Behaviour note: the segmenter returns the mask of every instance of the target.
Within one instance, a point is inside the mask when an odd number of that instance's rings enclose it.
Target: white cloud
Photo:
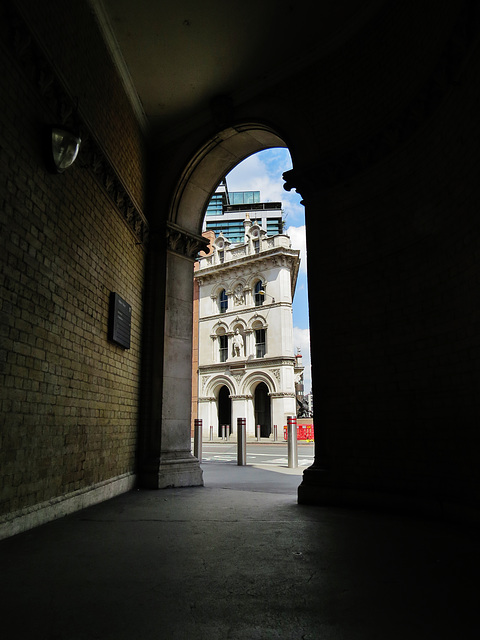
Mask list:
[[[288,193],[283,187],[284,182],[282,178],[283,172],[291,169],[291,160],[287,149],[271,149],[250,156],[234,168],[227,176],[227,184],[230,191],[258,190],[261,194],[261,200],[265,202],[283,202],[284,216],[288,223],[304,222],[304,207],[300,204],[301,196],[294,191]]]
[[[307,273],[306,248],[306,229],[305,224],[301,226],[297,227],[292,226],[287,228],[286,232],[290,237],[293,249],[299,249],[301,261],[300,266],[300,272]]]
[[[307,393],[311,391],[311,370],[310,347],[310,334],[309,329],[301,329],[297,327],[293,327],[293,341],[295,353],[299,347],[302,355],[302,361],[305,368],[304,373],[304,392]]]
[[[261,201],[283,201],[285,192],[283,188],[283,182],[281,178],[281,171],[276,177],[269,174],[266,166],[258,154],[254,154],[239,164],[227,177],[227,184],[230,191],[257,190],[261,191]]]

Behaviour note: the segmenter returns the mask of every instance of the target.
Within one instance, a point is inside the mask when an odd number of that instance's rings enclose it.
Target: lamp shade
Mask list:
[[[52,153],[55,166],[58,172],[62,172],[73,164],[78,154],[81,142],[81,138],[77,135],[68,130],[56,127],[52,127]]]

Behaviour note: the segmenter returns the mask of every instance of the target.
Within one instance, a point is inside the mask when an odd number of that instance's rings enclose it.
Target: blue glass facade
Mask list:
[[[244,191],[240,192],[232,192],[229,194],[230,198],[230,204],[234,205],[241,204],[251,204],[260,202],[260,191]]]
[[[206,230],[212,230],[218,235],[221,231],[225,237],[233,243],[239,243],[244,241],[244,228],[243,221],[237,221],[207,221],[206,226]]]
[[[217,235],[221,232],[230,242],[235,244],[244,242],[244,220],[248,212],[252,221],[256,220],[266,231],[268,236],[278,235],[283,232],[282,210],[280,202],[272,202],[262,203],[260,199],[260,191],[249,191],[229,192],[226,183],[222,182],[208,204],[206,211],[206,219],[204,223],[204,230],[213,230]]]
[[[209,216],[216,215],[214,216],[223,215],[224,198],[224,194],[214,194],[211,199],[209,203],[206,211],[206,215]]]

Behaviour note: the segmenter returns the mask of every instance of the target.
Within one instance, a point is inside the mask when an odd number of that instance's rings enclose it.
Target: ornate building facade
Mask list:
[[[291,248],[290,238],[285,235],[267,236],[267,232],[255,221],[251,221],[248,214],[244,222],[244,243],[233,244],[221,234],[214,240],[212,254],[200,258],[195,278],[198,285],[199,305],[198,333],[199,337],[198,368],[198,416],[203,422],[204,437],[208,437],[211,426],[215,436],[220,436],[222,425],[230,425],[232,432],[239,416],[247,419],[247,434],[253,436],[259,424],[261,437],[271,437],[274,424],[282,429],[288,415],[296,415],[295,383],[301,378],[303,370],[294,354],[293,337],[292,304],[300,261],[299,251]]]

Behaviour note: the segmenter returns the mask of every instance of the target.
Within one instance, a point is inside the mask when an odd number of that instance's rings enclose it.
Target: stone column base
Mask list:
[[[327,481],[329,477],[329,473],[324,469],[313,466],[304,470],[302,482],[298,488],[298,503],[301,504],[323,505],[332,504],[329,501],[329,490],[327,485]]]
[[[413,491],[388,490],[387,488],[361,487],[353,487],[345,486],[336,480],[332,479],[332,474],[327,470],[312,466],[304,471],[302,484],[298,487],[298,504],[329,507],[356,508],[392,511],[402,513],[419,514],[423,516],[440,518],[451,521],[480,524],[480,510],[477,504],[462,503],[451,501],[443,495],[438,495],[418,487]]]
[[[176,452],[173,454],[162,454],[160,459],[153,460],[145,466],[140,474],[140,482],[143,487],[153,489],[160,489],[174,487],[203,486],[203,472],[200,466],[198,459],[192,456],[190,452]]]

